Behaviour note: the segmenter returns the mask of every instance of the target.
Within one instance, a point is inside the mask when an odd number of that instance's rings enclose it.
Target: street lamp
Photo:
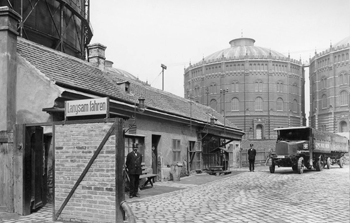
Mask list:
[[[168,69],[167,68],[167,66],[163,64],[161,64],[162,72],[162,89],[164,92],[164,70]]]

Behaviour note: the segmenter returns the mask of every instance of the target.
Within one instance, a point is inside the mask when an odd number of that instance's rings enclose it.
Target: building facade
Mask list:
[[[297,126],[306,125],[305,115],[304,90],[304,85],[305,81],[303,64],[299,61],[287,57],[276,51],[254,45],[255,40],[250,38],[238,38],[229,42],[231,47],[216,52],[206,57],[201,61],[186,68],[184,78],[185,98],[191,98],[197,102],[211,107],[225,116],[239,128],[245,130],[247,139],[276,139],[276,134],[273,128],[289,126]]]
[[[348,133],[350,128],[350,45],[350,38],[347,37],[335,44],[330,46],[327,50],[319,53],[316,52],[314,57],[310,59],[309,75],[310,81],[310,106],[309,123],[311,127],[323,131],[328,131],[334,133]]]

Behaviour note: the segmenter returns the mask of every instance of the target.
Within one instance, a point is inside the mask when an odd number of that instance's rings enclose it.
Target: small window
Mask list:
[[[257,97],[255,100],[255,111],[262,111],[263,109],[263,99],[261,97]]]
[[[235,97],[235,99],[234,97],[231,101],[231,110],[234,111],[239,111],[239,99]]]
[[[282,98],[278,98],[276,102],[277,111],[283,111],[283,99]]]
[[[346,91],[341,91],[340,94],[340,105],[348,105],[348,92]]]
[[[327,96],[326,95],[322,95],[322,99],[321,97],[322,103],[322,108],[327,108],[328,104]]]
[[[172,142],[173,159],[173,162],[180,162],[181,160],[181,149],[180,140],[178,139],[173,139]]]

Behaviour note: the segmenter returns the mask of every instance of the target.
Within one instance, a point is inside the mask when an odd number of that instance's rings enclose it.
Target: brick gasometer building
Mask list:
[[[293,59],[273,50],[262,47],[254,46],[255,40],[250,38],[239,38],[230,41],[231,47],[216,52],[206,57],[201,61],[195,64],[191,64],[185,71],[184,78],[185,98],[192,98],[197,102],[211,107],[222,114],[241,129],[246,132],[246,138],[253,139],[276,139],[276,133],[273,129],[278,127],[289,126],[297,126],[306,125],[305,113],[304,86],[305,81],[303,64],[299,61]]]
[[[314,57],[310,59],[309,75],[310,79],[310,111],[309,120],[310,126],[318,130],[327,131],[334,133],[349,133],[350,125],[350,102],[349,98],[350,92],[350,38],[346,37],[323,52],[315,53]]]

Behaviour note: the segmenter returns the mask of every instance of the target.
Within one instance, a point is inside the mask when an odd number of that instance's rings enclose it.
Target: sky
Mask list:
[[[230,47],[229,41],[236,38],[245,37],[256,39],[255,46],[269,48],[297,60],[301,59],[303,63],[308,63],[310,58],[314,56],[315,51],[320,52],[350,35],[350,0],[171,0],[90,0],[90,20],[94,35],[90,43],[100,43],[106,46],[106,59],[112,61],[114,67],[127,71],[143,81],[147,81],[153,87],[162,89],[161,63],[168,67],[164,72],[164,90],[179,96],[184,96],[184,85],[183,80],[184,70],[190,63],[194,64],[213,53]],[[309,103],[306,99],[306,115],[309,111]],[[309,82],[307,69],[307,75],[306,83]]]

